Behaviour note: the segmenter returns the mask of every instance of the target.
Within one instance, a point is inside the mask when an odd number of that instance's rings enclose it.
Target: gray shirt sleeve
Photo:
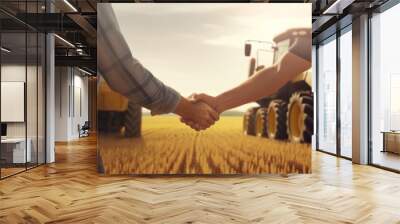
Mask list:
[[[311,50],[312,52],[311,43],[311,37],[309,38],[297,38],[289,49],[289,53],[290,52],[306,60],[311,62]]]
[[[175,111],[177,105],[181,97],[179,93],[173,89],[169,87],[153,76],[151,72],[144,67],[132,54],[121,32],[112,8],[110,3],[100,3],[97,5],[98,13],[98,25],[97,30],[98,34],[97,43],[98,48],[97,58],[98,62],[97,65],[99,73],[103,76],[109,86],[115,91],[127,97],[130,102],[136,103],[152,111],[152,114],[160,114],[169,113]]]

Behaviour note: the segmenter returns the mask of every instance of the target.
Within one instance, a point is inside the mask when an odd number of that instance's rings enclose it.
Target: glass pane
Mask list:
[[[318,113],[319,117],[318,122],[319,127],[318,140],[318,146],[320,150],[326,151],[332,153],[336,153],[336,41],[334,36],[333,40],[319,46],[318,51],[318,89],[321,90],[317,93],[318,95]]]
[[[38,146],[37,141],[38,123],[37,114],[38,116],[37,98],[38,68],[37,66],[38,62],[38,51],[37,47],[38,43],[38,37],[36,32],[27,33],[27,74],[26,87],[27,91],[26,98],[27,108],[26,106],[27,114],[27,141],[28,145],[27,149],[32,153],[28,154],[30,157],[28,160],[28,168],[32,167],[37,165],[37,161],[38,153],[37,155]]]
[[[40,33],[38,37],[39,38],[38,43],[38,79],[37,77],[38,85],[38,141],[37,145],[38,149],[38,163],[41,164],[45,163],[45,56],[46,58],[45,49],[45,35]]]
[[[37,66],[38,62],[38,37],[37,33],[33,30],[27,30],[27,58],[26,93],[26,105],[27,145],[28,143],[27,150],[31,152],[29,155],[30,157],[27,163],[28,169],[37,165],[37,135],[38,129],[37,120],[37,96],[37,76],[38,70]],[[31,2],[27,2],[26,13],[36,13],[40,10],[36,0]],[[31,21],[32,23],[36,23],[38,21]]]
[[[26,161],[30,159],[30,151],[26,149],[26,134],[25,111],[26,72],[26,34],[21,32],[22,33],[2,33],[1,36],[2,53],[1,62],[1,116],[2,128],[1,151],[1,155],[2,177],[8,176],[15,173],[25,170]]]
[[[372,92],[371,97],[372,145],[372,163],[393,169],[400,170],[400,108],[398,96],[400,95],[400,64],[398,58],[398,53],[400,50],[400,45],[396,44],[400,38],[400,34],[397,30],[392,28],[398,26],[397,24],[400,19],[400,5],[397,5],[392,8],[380,14],[374,15],[371,20],[372,32],[372,65],[371,84]]]
[[[340,103],[341,137],[341,155],[347,157],[352,158],[352,35],[351,30],[341,35],[340,40],[340,98]]]

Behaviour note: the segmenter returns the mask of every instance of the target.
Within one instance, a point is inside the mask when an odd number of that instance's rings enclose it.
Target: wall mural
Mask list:
[[[311,84],[311,4],[178,4],[104,4],[98,4],[98,70],[101,75],[98,84],[98,170],[106,175],[127,174],[264,174],[311,173],[311,140],[313,133],[313,95]]]

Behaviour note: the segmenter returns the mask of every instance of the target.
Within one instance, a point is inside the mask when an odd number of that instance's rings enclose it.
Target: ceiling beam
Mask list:
[[[97,30],[90,24],[86,18],[79,14],[75,14],[76,13],[72,14],[68,14],[67,16],[78,25],[79,25],[86,34],[91,38],[96,38],[97,34]]]
[[[97,66],[97,62],[96,58],[89,56],[55,56],[55,65],[58,66],[72,66],[87,67],[94,71],[96,71]]]

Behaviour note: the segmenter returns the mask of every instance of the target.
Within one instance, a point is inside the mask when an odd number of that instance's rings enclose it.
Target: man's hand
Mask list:
[[[218,114],[222,112],[222,109],[218,103],[216,97],[214,97],[204,93],[196,94],[198,93],[193,93],[193,94],[189,96],[189,100],[193,101],[194,102],[203,102],[207,104],[213,108]]]
[[[199,94],[194,93],[187,98],[192,102],[197,103],[204,103],[211,107],[218,115],[219,117],[220,111],[218,111],[218,104],[215,98],[216,97],[213,97],[203,93]],[[196,130],[203,130],[203,128],[199,124],[192,120],[188,119],[184,117],[181,117],[181,122],[184,123],[192,128]]]
[[[190,121],[192,125],[188,125],[197,131],[206,129],[215,123],[219,118],[219,114],[211,107],[205,103],[200,101],[196,102],[194,101],[190,101],[187,99],[182,97],[176,108],[175,113],[181,116],[183,118],[180,120]]]

